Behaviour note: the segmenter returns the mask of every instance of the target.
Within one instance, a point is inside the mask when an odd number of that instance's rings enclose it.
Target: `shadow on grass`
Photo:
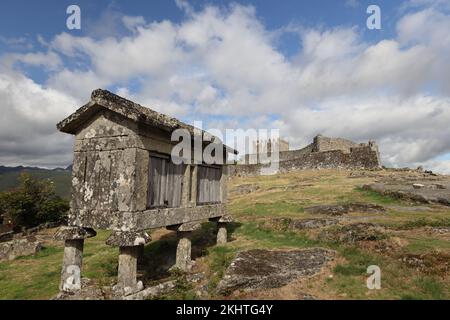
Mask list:
[[[157,241],[152,242],[144,247],[144,255],[141,263],[139,267],[140,271],[143,275],[144,280],[147,283],[155,282],[162,279],[169,278],[172,274],[168,271],[175,263],[177,240],[176,231],[163,236]],[[192,237],[192,251],[191,255],[193,260],[208,255],[208,249],[216,245],[217,231],[216,223],[208,222],[207,223],[203,223],[200,229],[193,232]],[[233,241],[234,240],[233,234],[242,224],[233,222],[227,225],[228,235],[228,241]]]

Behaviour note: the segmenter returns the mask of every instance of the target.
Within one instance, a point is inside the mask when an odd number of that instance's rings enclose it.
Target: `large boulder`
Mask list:
[[[257,289],[276,288],[281,287],[298,278],[303,277],[311,276],[318,273],[327,263],[333,259],[335,253],[334,251],[321,248],[312,248],[301,250],[278,250],[274,251],[258,249],[240,252],[236,257],[227,270],[223,278],[219,283],[217,289],[219,294],[229,294],[236,290],[243,290],[245,291]]]
[[[9,241],[0,243],[0,261],[9,261],[21,256],[26,256],[35,254],[42,249],[41,243],[33,236],[28,236],[30,237],[19,238]]]

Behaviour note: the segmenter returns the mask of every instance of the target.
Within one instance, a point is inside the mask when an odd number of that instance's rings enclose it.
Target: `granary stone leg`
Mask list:
[[[223,216],[210,219],[210,221],[213,221],[217,223],[217,245],[225,245],[227,242],[227,236],[228,238],[227,229],[227,223],[229,223],[233,221],[233,220],[230,215],[225,215]]]
[[[143,285],[141,281],[137,282],[137,265],[140,252],[142,249],[144,244],[150,241],[151,237],[144,232],[124,231],[114,231],[105,243],[111,246],[119,247],[118,279],[116,289],[126,295],[139,291],[143,289]]]
[[[188,271],[192,268],[191,251],[191,238],[192,232],[188,231],[177,231],[178,242],[176,254],[176,262],[175,267],[183,271]]]
[[[225,245],[227,242],[227,229],[226,227],[227,223],[219,222],[217,224],[218,229],[217,234],[217,245]]]
[[[83,239],[77,239],[73,240],[65,240],[63,263],[61,274],[61,278],[60,285],[59,289],[62,291],[71,292],[81,289],[81,273],[83,253],[84,241]]]
[[[133,289],[137,287],[137,263],[139,250],[139,246],[133,246],[131,247],[120,247],[119,250],[118,276],[118,286],[126,291],[132,291],[129,289]]]
[[[63,263],[61,274],[61,279],[59,289],[62,291],[73,292],[81,289],[81,274],[83,253],[84,239],[95,236],[97,234],[93,229],[76,227],[61,227],[55,235],[55,239],[65,241]]]
[[[196,222],[189,222],[183,224],[172,226],[168,226],[167,229],[177,231],[177,235],[178,241],[176,255],[176,262],[174,267],[181,270],[185,272],[190,271],[193,265],[191,253],[192,241],[191,243],[192,232],[200,228],[202,226]]]

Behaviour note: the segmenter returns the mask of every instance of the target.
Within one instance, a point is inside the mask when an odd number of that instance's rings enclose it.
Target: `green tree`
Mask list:
[[[63,222],[66,217],[69,206],[68,201],[56,195],[52,180],[40,180],[33,177],[27,173],[22,173],[19,178],[19,186],[12,190],[0,193],[0,215],[4,216],[6,220],[10,220],[14,227],[23,227],[30,228],[46,222]]]

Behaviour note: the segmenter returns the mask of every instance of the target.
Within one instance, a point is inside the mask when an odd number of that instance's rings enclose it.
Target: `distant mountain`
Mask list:
[[[0,174],[11,172],[21,172],[25,171],[29,172],[38,171],[71,171],[72,169],[72,164],[65,168],[61,168],[47,169],[38,167],[34,167],[18,166],[14,167],[2,166],[0,164]]]
[[[71,174],[72,164],[66,168],[44,169],[45,168],[19,166],[15,167],[0,166],[0,191],[4,191],[12,189],[18,185],[18,179],[21,173],[24,172],[30,173],[33,176],[40,179],[49,179],[54,182],[57,194],[65,198],[70,198],[71,178]]]

